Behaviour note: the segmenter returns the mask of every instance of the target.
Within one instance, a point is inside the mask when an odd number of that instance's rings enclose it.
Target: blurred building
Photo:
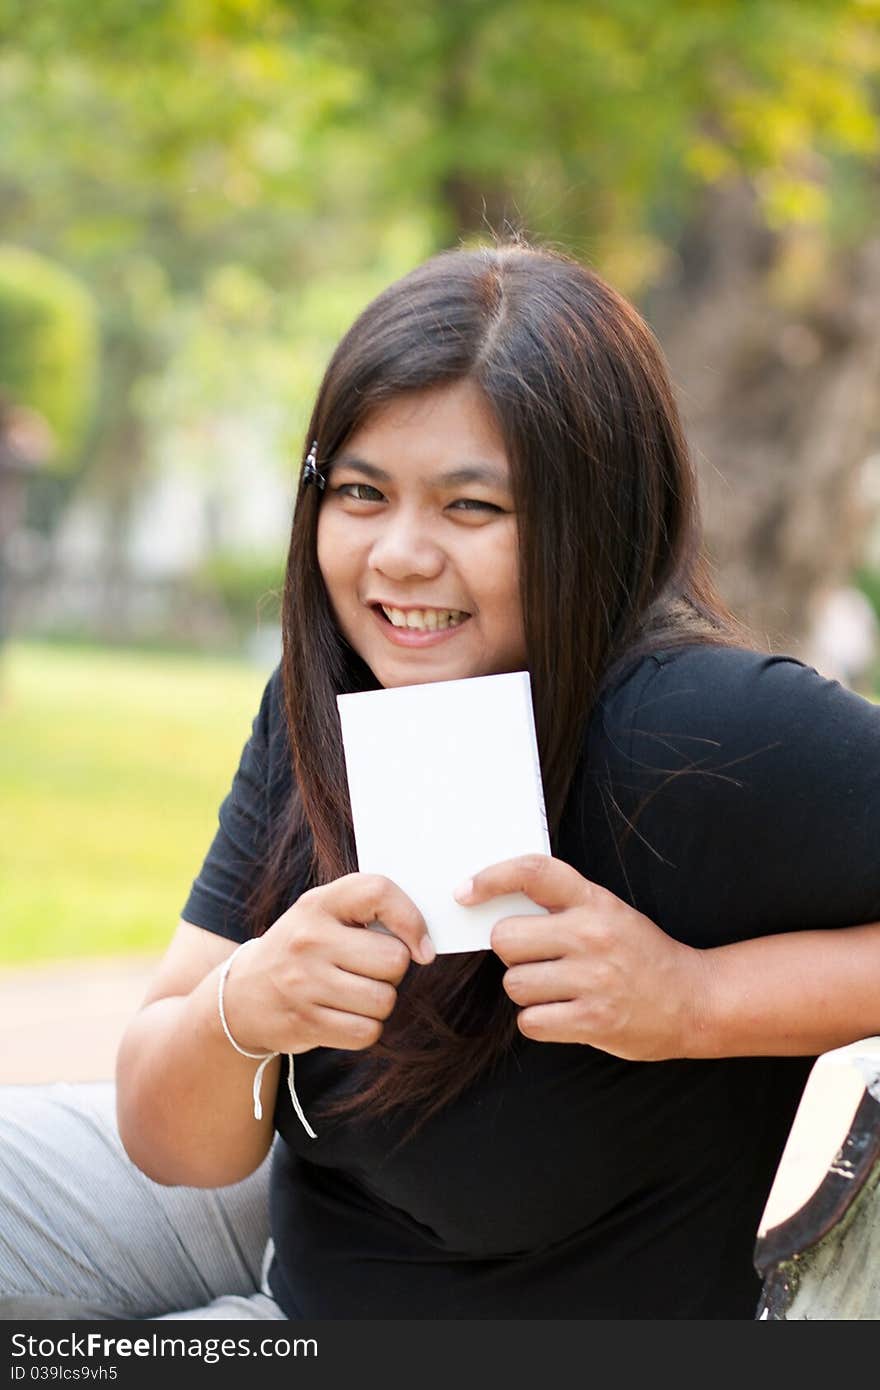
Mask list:
[[[135,495],[122,534],[123,565],[111,567],[108,558],[119,539],[109,498],[84,486],[76,491],[49,538],[24,526],[20,506],[9,516],[8,567],[15,631],[23,635],[70,635],[132,641],[168,639],[210,646],[236,640],[235,626],[203,575],[206,563],[219,554],[234,564],[237,555],[245,566],[263,557],[268,567],[277,557],[280,583],[289,533],[294,493],[293,474],[279,450],[277,437],[254,421],[217,420],[211,433],[210,466],[187,437],[166,437],[151,475]]]

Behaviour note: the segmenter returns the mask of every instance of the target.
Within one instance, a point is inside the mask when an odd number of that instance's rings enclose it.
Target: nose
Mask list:
[[[434,578],[442,572],[445,562],[445,554],[432,533],[429,523],[410,512],[401,511],[395,516],[384,519],[380,533],[373,542],[368,559],[369,569],[397,582],[412,578]]]

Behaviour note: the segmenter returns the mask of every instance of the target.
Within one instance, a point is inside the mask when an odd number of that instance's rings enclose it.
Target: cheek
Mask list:
[[[362,644],[369,635],[370,623],[364,624],[368,616],[361,603],[364,575],[363,531],[353,534],[352,527],[346,524],[345,519],[328,512],[319,515],[316,537],[316,558],[334,620],[339,631],[356,651],[364,655]]]
[[[505,645],[521,647],[524,643],[522,609],[519,581],[519,557],[515,536],[501,538],[490,554],[485,556],[475,583],[475,591],[481,595],[481,607],[486,617],[490,619],[499,638]]]
[[[515,533],[501,536],[490,555],[485,558],[482,568],[484,587],[498,606],[506,608],[510,611],[519,610],[519,580],[518,575],[519,559]]]
[[[332,517],[322,513],[319,517],[316,538],[316,550],[318,567],[329,595],[333,597],[341,597],[350,585],[354,571],[352,548],[333,521]]]

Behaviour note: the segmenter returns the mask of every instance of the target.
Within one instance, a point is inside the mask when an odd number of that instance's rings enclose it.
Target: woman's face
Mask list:
[[[384,688],[507,672],[527,668],[518,578],[517,525],[510,488],[509,463],[493,417],[478,387],[466,381],[406,394],[376,409],[353,435],[327,471],[317,530],[318,561],[338,627]]]

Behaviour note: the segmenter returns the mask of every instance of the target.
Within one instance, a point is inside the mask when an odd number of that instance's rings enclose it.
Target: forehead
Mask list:
[[[339,461],[355,456],[392,472],[435,472],[482,463],[491,465],[494,472],[507,479],[509,467],[503,440],[490,407],[478,387],[467,380],[451,385],[406,393],[378,406],[350,436],[341,452]]]

